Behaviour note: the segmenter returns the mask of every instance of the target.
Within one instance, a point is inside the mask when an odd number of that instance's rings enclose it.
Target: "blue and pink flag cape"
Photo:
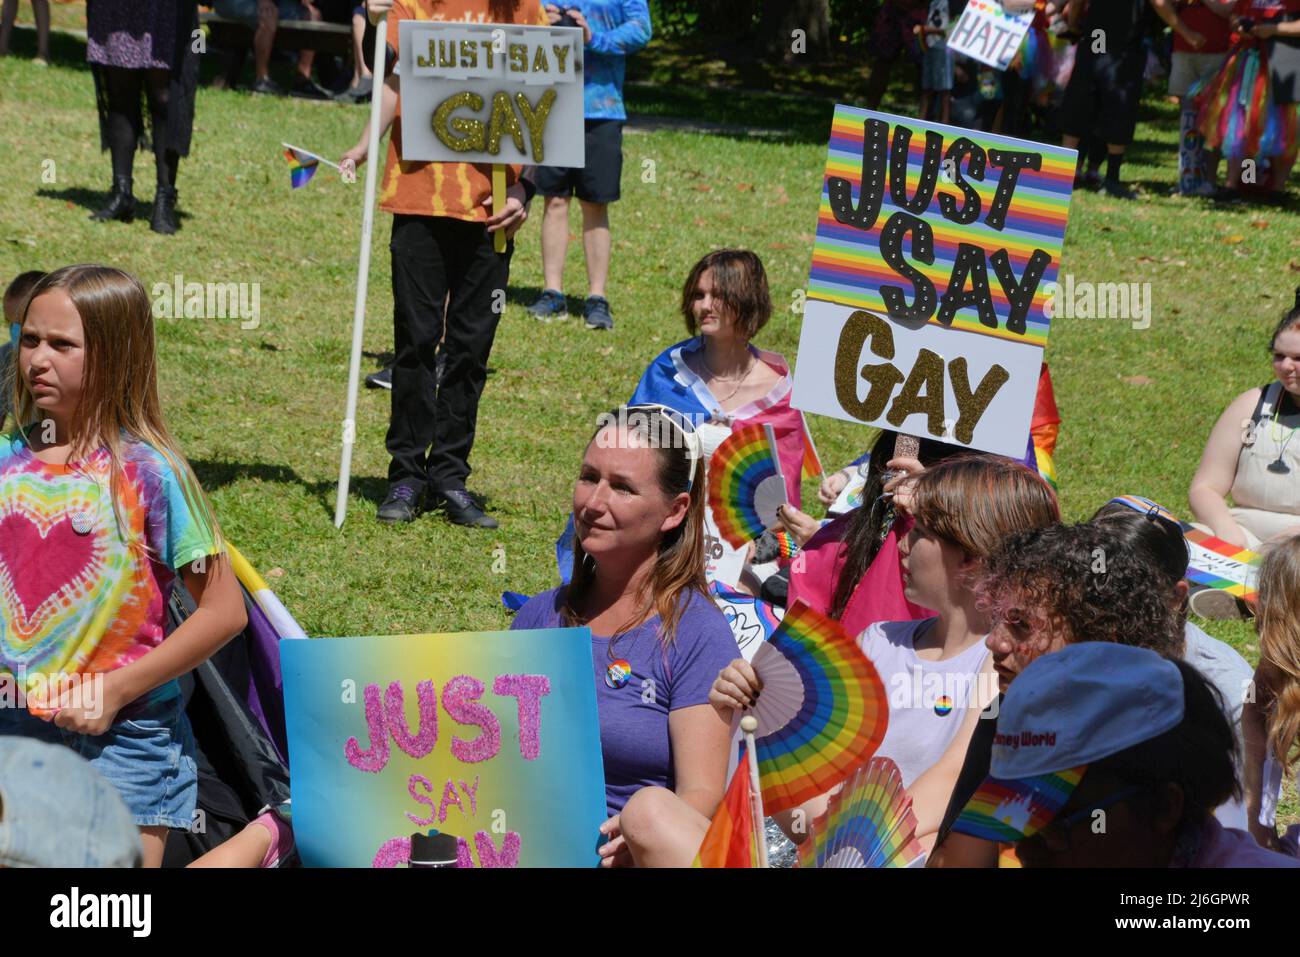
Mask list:
[[[724,412],[702,379],[687,366],[685,357],[703,347],[701,338],[692,338],[669,347],[651,362],[642,377],[628,404],[657,403],[692,416],[695,422],[702,422],[711,417],[731,419],[733,429],[751,425],[771,425],[776,435],[778,454],[787,489],[788,500],[797,507],[800,503],[800,483],[804,471],[810,476],[822,475],[822,466],[802,413],[790,405],[789,364],[782,355],[750,347],[751,353],[769,365],[784,377],[768,395],[729,414]]]

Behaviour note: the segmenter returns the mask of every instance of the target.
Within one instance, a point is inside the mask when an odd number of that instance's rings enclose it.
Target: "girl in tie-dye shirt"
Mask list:
[[[59,269],[36,284],[23,312],[12,397],[18,429],[0,438],[0,733],[19,734],[65,744],[84,756],[115,784],[141,829],[146,866],[160,864],[168,828],[190,827],[197,791],[194,746],[176,679],[206,659],[246,624],[244,607],[216,522],[192,472],[163,423],[157,395],[151,304],[138,280],[114,268],[82,265]],[[169,637],[164,634],[166,606],[178,578],[191,590],[199,609]]]

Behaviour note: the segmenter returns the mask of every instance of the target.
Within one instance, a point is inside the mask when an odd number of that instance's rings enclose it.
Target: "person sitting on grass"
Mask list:
[[[986,641],[992,627],[988,613],[980,607],[973,587],[984,561],[1007,535],[1056,524],[1060,518],[1054,492],[1038,474],[1010,458],[980,454],[949,460],[929,468],[916,479],[909,509],[915,521],[900,548],[905,593],[909,601],[938,613],[921,621],[875,622],[857,640],[877,670],[889,696],[889,729],[876,754],[891,758],[898,766],[905,786],[912,790],[918,837],[926,847],[932,841],[953,790],[960,762],[949,761],[945,772],[936,772],[934,766],[949,749],[963,754],[984,708],[996,694]],[[752,666],[738,657],[717,676],[710,699],[718,706],[741,710],[751,707],[763,686]],[[824,795],[776,818],[794,841],[801,842],[809,832],[806,823],[826,811],[829,795]],[[921,700],[915,700],[915,689],[921,689]]]
[[[1300,867],[1299,860],[1261,848],[1247,832],[1221,826],[1212,811],[1240,791],[1234,767],[1234,739],[1215,688],[1189,663],[1168,659],[1148,649],[1102,642],[1083,642],[1030,663],[1007,695],[998,719],[989,772],[957,819],[954,830],[990,842],[1012,842],[1024,867],[1136,867],[1157,868]]]
[[[839,621],[848,634],[859,634],[874,622],[913,620],[931,617],[930,611],[909,601],[905,595],[899,544],[907,538],[913,521],[907,510],[915,478],[931,467],[949,458],[969,453],[965,448],[922,438],[916,458],[893,455],[897,433],[882,429],[870,449],[861,505],[823,525],[792,506],[783,506],[778,515],[783,527],[802,548],[790,571],[788,605],[800,601],[817,611]],[[833,500],[844,487],[832,476],[825,481],[818,497]]]
[[[1245,743],[1245,791],[1250,828],[1261,845],[1300,857],[1300,825],[1292,825],[1281,839],[1276,830],[1276,807],[1282,775],[1295,765],[1300,741],[1300,536],[1294,536],[1274,544],[1265,555],[1259,577],[1259,595],[1255,624],[1259,636],[1260,660],[1254,676],[1253,693],[1245,703],[1242,720]]]
[[[1266,542],[1300,533],[1300,442],[1293,441],[1300,426],[1300,293],[1294,308],[1285,314],[1275,328],[1269,345],[1275,381],[1244,391],[1229,404],[1212,429],[1187,495],[1199,528],[1234,546],[1256,549]],[[1203,589],[1192,594],[1191,609],[1203,618],[1240,618],[1247,610],[1231,595],[1219,589]],[[1235,505],[1230,507],[1225,500],[1230,494]]]
[[[1209,670],[1224,689],[1225,706],[1241,701],[1240,669],[1234,669],[1226,647],[1210,638],[1201,643],[1186,627],[1185,588],[1179,588],[1171,537],[1158,516],[1133,513],[1132,518],[1105,507],[1092,522],[1048,528],[1009,537],[987,562],[976,590],[996,625],[988,641],[1001,692],[1005,694],[1022,671],[1037,658],[1083,641],[1108,642],[1145,648],[1172,659],[1187,659]],[[1001,700],[983,715],[964,755],[950,749],[941,763],[961,765],[955,788],[927,866],[997,867],[1000,853],[996,844],[952,829],[956,819],[988,771]],[[1240,805],[1230,804],[1221,809],[1225,822],[1240,823]],[[1148,530],[1139,523],[1153,523]]]
[[[781,354],[758,349],[752,343],[772,316],[772,303],[762,260],[751,251],[724,248],[705,255],[692,267],[683,286],[680,310],[691,338],[672,345],[657,356],[642,375],[629,403],[661,403],[687,416],[699,426],[705,467],[718,446],[736,430],[749,425],[771,424],[775,437],[788,502],[799,505],[800,483],[807,447],[802,414],[790,405],[792,382],[789,364]],[[710,522],[710,535],[718,536]]]
[[[285,92],[269,75],[271,58],[279,25],[282,20],[320,22],[323,16],[311,0],[216,0],[212,5],[217,16],[257,22],[253,40],[254,62],[254,81],[251,91],[257,94],[281,95]],[[312,49],[303,49],[298,52],[296,76],[288,92],[295,97],[321,100],[330,98],[330,94],[311,79],[315,53]]]
[[[688,419],[663,406],[625,406],[600,417],[600,425],[584,453],[571,505],[575,523],[573,576],[568,584],[533,597],[516,613],[512,630],[583,626],[590,628],[609,819],[600,828],[608,840],[598,848],[604,866],[689,866],[724,793],[731,736],[726,709],[709,704],[709,688],[718,670],[739,653],[727,620],[709,597],[704,572],[704,481],[699,442]]]

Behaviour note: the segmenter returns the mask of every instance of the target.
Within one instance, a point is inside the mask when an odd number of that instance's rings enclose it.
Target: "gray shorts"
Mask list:
[[[1194,84],[1217,73],[1227,58],[1227,53],[1206,53],[1175,51],[1172,56],[1168,90],[1170,95],[1182,97],[1186,95]]]
[[[931,92],[950,92],[953,87],[953,57],[945,43],[934,47],[927,47],[923,55],[922,67],[921,90]]]

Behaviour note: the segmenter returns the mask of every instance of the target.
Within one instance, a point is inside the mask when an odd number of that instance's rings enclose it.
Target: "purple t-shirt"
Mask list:
[[[692,593],[679,620],[676,639],[666,651],[659,638],[661,620],[657,615],[613,641],[608,637],[592,635],[593,666],[599,716],[608,814],[618,814],[634,792],[648,785],[672,789],[675,785],[668,723],[670,711],[708,703],[708,693],[720,669],[741,655],[729,625],[718,607],[705,596]],[[542,629],[562,627],[559,610],[560,588],[536,595],[518,611],[511,629]]]
[[[1250,833],[1235,829],[1222,827],[1212,816],[1205,824],[1197,854],[1191,866],[1195,868],[1291,868],[1300,867],[1300,860],[1261,847]]]

